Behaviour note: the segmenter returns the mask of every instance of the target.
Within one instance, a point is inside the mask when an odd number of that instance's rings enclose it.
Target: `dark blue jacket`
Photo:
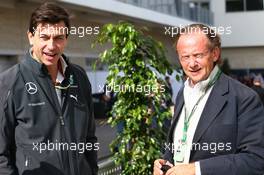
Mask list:
[[[264,175],[264,109],[258,96],[253,90],[234,80],[224,74],[222,74],[213,88],[202,113],[193,139],[193,146],[190,157],[190,162],[200,161],[201,173],[203,175]],[[174,130],[177,123],[184,103],[183,96],[183,90],[182,88],[176,99],[175,106],[175,112],[172,125],[168,136],[167,145],[172,145]],[[173,163],[173,149],[168,147],[164,155],[164,159],[168,160]],[[217,149],[213,148],[217,145]]]

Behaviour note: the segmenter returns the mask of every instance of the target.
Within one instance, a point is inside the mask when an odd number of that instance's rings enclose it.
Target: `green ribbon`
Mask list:
[[[192,109],[190,114],[191,115],[187,116],[187,110],[185,104],[184,106],[184,110],[185,114],[184,119],[184,125],[183,132],[182,143],[185,144],[186,144],[187,136],[187,132],[190,124],[190,120],[196,110],[198,105],[199,105],[200,102],[203,98],[208,90],[209,89],[213,86],[220,76],[222,72],[220,68],[214,77],[208,84],[208,85],[205,90],[204,92],[199,98]]]

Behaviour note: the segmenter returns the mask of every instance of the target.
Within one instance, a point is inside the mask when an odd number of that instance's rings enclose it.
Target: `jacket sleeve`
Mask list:
[[[85,151],[85,155],[90,166],[92,171],[92,175],[97,175],[98,171],[97,156],[97,152],[99,149],[99,143],[97,143],[97,138],[95,135],[95,131],[96,125],[95,127],[94,112],[94,108],[92,98],[92,94],[91,85],[86,73],[82,68],[78,66],[79,70],[81,70],[83,79],[82,86],[84,91],[86,91],[82,94],[85,94],[89,110],[88,117],[88,122],[89,124],[87,132],[86,142],[88,143],[92,143],[93,145],[93,149],[91,150],[87,150]]]
[[[94,112],[94,108],[92,100],[91,90],[91,86],[88,80],[88,94],[87,100],[88,98],[89,112],[89,124],[88,128],[86,141],[93,144],[93,150],[89,151],[85,151],[87,152],[85,154],[90,165],[92,170],[92,174],[95,175],[96,175],[98,171],[97,158],[97,152],[99,149],[99,143],[97,143],[97,138],[95,135],[95,127]]]
[[[6,91],[2,84],[1,86],[0,84],[0,174],[3,175],[17,175],[17,170],[15,164],[15,150],[14,133],[15,123],[13,111],[11,104],[10,106],[11,100],[12,99],[7,97],[10,93],[10,91]]]
[[[201,174],[204,175],[260,175],[264,175],[264,111],[263,106],[260,101],[257,95],[251,92],[250,91],[247,95],[243,94],[244,96],[240,98],[239,103],[237,106],[238,115],[237,118],[238,125],[236,146],[236,150],[237,150],[235,154],[231,154],[213,157],[208,159],[200,160]]]

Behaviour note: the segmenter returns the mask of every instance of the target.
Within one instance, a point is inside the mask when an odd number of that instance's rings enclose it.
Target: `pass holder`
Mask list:
[[[187,144],[184,142],[180,142],[180,143],[176,151],[174,159],[177,163],[182,163],[184,162],[185,152],[187,148]]]

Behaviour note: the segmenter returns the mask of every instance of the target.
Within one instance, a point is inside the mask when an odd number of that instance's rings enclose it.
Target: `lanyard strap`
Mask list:
[[[199,98],[192,109],[190,114],[189,115],[188,117],[187,114],[187,110],[185,104],[184,107],[184,113],[185,111],[184,121],[183,136],[181,141],[183,142],[181,143],[186,143],[187,137],[187,132],[189,127],[190,121],[191,118],[196,110],[198,105],[199,105],[200,101],[202,100],[206,93],[210,88],[211,87],[213,86],[220,76],[222,72],[221,72],[220,68],[214,77],[208,84],[208,85],[205,90],[204,92]]]

